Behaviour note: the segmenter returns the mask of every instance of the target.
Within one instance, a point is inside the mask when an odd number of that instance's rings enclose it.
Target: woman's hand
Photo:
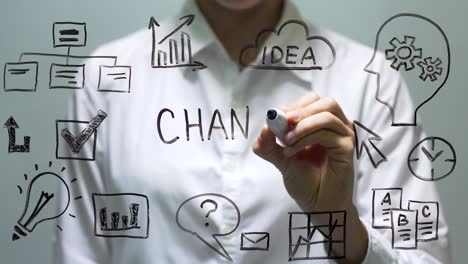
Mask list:
[[[352,201],[354,184],[353,156],[354,152],[354,134],[351,122],[346,117],[338,103],[330,98],[320,98],[317,94],[310,93],[285,107],[281,108],[286,114],[289,125],[288,131],[281,140],[287,147],[282,147],[276,143],[274,135],[267,126],[263,128],[261,133],[253,145],[253,151],[259,156],[275,165],[282,173],[285,186],[289,194],[305,212],[345,210],[347,214],[347,245],[346,259],[339,262],[348,263],[360,263],[364,258],[367,252],[368,236],[366,229],[360,220],[358,212]]]
[[[285,149],[276,144],[274,134],[265,126],[253,146],[253,151],[259,156],[275,165],[282,173],[286,189],[290,195],[304,211],[314,211],[345,210],[352,207],[353,181],[354,132],[351,124],[336,101],[330,98],[321,98],[317,95],[311,93],[281,109],[286,113],[290,127],[282,140],[286,145]]]

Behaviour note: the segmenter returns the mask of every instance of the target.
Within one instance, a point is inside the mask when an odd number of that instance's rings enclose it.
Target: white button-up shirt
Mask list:
[[[408,201],[439,201],[434,182],[422,181],[411,175],[406,162],[407,156],[413,146],[425,136],[420,127],[391,127],[391,114],[384,105],[376,101],[377,78],[363,70],[373,54],[373,50],[334,33],[309,25],[310,35],[323,36],[332,43],[336,51],[336,60],[330,68],[324,70],[294,71],[281,71],[246,68],[240,72],[236,63],[231,61],[193,1],[188,1],[180,15],[194,14],[196,19],[182,30],[191,36],[192,59],[207,65],[206,69],[195,71],[189,68],[156,69],[151,67],[152,30],[145,29],[100,48],[94,54],[118,56],[118,64],[132,66],[130,93],[97,92],[98,77],[87,77],[85,89],[76,92],[70,107],[69,119],[90,120],[100,108],[109,115],[97,130],[95,161],[72,160],[68,164],[68,172],[79,180],[72,187],[73,192],[81,194],[83,198],[70,204],[78,214],[77,219],[60,218],[60,225],[64,231],[57,234],[56,263],[227,263],[229,257],[233,263],[288,263],[291,250],[289,228],[290,212],[300,212],[299,208],[284,188],[282,176],[274,166],[258,157],[252,152],[251,145],[265,123],[265,113],[268,108],[283,106],[309,92],[336,99],[349,119],[359,121],[383,137],[375,144],[388,159],[375,169],[365,152],[359,160],[355,160],[354,202],[369,234],[369,242],[365,263],[449,263],[448,232],[441,205],[439,217],[437,240],[417,243],[417,249],[407,250],[392,249],[392,228],[376,229],[372,227],[373,215],[373,188],[402,188],[402,209],[407,209]],[[149,226],[147,239],[96,236],[93,202],[93,194],[136,193],[145,195],[149,202]],[[238,227],[230,235],[216,237],[224,250],[218,246],[210,247],[194,235],[183,230],[177,223],[176,214],[180,205],[189,198],[203,193],[216,193],[227,197],[236,204],[240,213],[240,220],[236,217],[232,207],[220,205],[211,222],[219,235]],[[406,115],[413,115],[409,93],[398,73],[384,66],[385,58],[379,53],[373,62],[382,65],[382,71],[388,71],[381,83],[387,91],[392,91],[401,103],[409,106]],[[241,250],[241,243],[254,243],[243,239],[242,233],[265,232],[269,234],[268,250]],[[293,31],[279,37],[279,42],[306,45],[303,32]],[[290,1],[286,1],[280,24],[291,19],[304,20]],[[157,37],[167,34],[182,22],[175,18],[155,28]],[[310,252],[300,253],[302,257],[327,256],[326,247],[311,247]],[[184,216],[192,222],[206,214],[200,214],[200,208],[194,205]],[[91,61],[85,65],[90,76],[95,76],[100,66]],[[333,262],[335,260],[319,259],[313,263]],[[220,129],[221,121],[226,133]],[[126,203],[117,199],[115,203]]]

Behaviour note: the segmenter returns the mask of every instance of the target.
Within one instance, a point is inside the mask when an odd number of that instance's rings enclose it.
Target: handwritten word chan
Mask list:
[[[201,141],[205,141],[205,135],[207,135],[206,140],[210,140],[215,130],[222,134],[226,140],[235,140],[235,131],[238,130],[247,140],[249,129],[249,107],[246,105],[245,112],[245,118],[242,123],[242,117],[240,119],[235,109],[231,109],[229,122],[226,121],[219,110],[215,109],[211,115],[209,127],[203,126],[203,116],[202,111],[199,107],[195,114],[186,109],[183,110],[183,115],[174,113],[171,109],[165,108],[159,111],[157,118],[157,129],[160,140],[166,144],[172,144],[176,142],[181,138],[180,134],[174,134],[170,135],[169,133],[163,132],[166,123],[171,122],[184,122],[186,142],[193,139],[192,135],[198,131],[199,137]],[[225,123],[230,126],[230,130],[227,129]],[[228,131],[230,132],[230,136],[228,135]]]

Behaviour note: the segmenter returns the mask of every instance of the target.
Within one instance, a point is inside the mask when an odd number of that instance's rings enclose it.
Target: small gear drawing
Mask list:
[[[441,66],[442,62],[440,58],[438,58],[434,61],[433,62],[432,57],[428,57],[423,60],[417,63],[417,64],[422,70],[422,72],[419,78],[424,81],[429,77],[432,82],[436,81],[437,80],[437,76],[435,75],[442,75],[443,68]]]
[[[422,58],[422,49],[414,47],[415,37],[409,36],[404,36],[404,40],[402,41],[395,37],[389,43],[394,48],[385,49],[386,59],[393,60],[391,67],[398,71],[403,64],[404,66],[404,70],[409,71],[415,69],[414,60]]]

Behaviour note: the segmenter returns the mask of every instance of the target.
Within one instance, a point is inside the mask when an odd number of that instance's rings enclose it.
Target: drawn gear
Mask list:
[[[422,72],[419,78],[424,81],[429,77],[432,82],[436,81],[437,80],[437,76],[435,75],[442,75],[443,68],[441,66],[442,62],[440,58],[438,58],[434,61],[433,62],[432,57],[428,57],[423,60],[417,63],[417,64],[422,70]]]
[[[404,41],[400,41],[398,38],[394,38],[389,42],[393,48],[385,50],[386,59],[393,60],[391,67],[398,71],[403,64],[405,69],[407,71],[415,69],[414,60],[422,58],[422,49],[418,49],[414,46],[415,38],[410,36],[404,36]]]

